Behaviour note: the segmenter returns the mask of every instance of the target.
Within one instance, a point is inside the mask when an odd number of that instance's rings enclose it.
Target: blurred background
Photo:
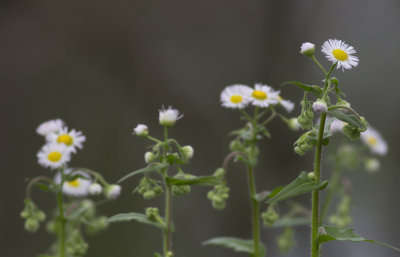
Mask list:
[[[299,53],[300,43],[308,41],[316,44],[318,57],[325,66],[329,65],[320,52],[321,43],[330,38],[342,39],[355,48],[361,64],[349,72],[334,71],[348,100],[371,124],[379,129],[389,143],[389,153],[382,161],[382,168],[379,173],[368,175],[361,169],[350,174],[353,184],[355,228],[358,234],[400,247],[400,224],[398,156],[400,152],[398,127],[400,111],[398,79],[400,50],[400,2],[396,0],[375,0],[231,1],[224,0],[126,1],[5,1],[0,2],[0,66],[1,108],[2,176],[0,190],[0,256],[9,257],[35,256],[44,252],[54,239],[42,229],[36,234],[25,233],[20,216],[28,179],[40,175],[53,176],[37,164],[36,154],[44,140],[34,132],[42,121],[61,117],[70,128],[81,130],[87,137],[84,149],[73,157],[72,165],[86,167],[102,172],[108,181],[116,181],[128,172],[145,166],[143,156],[148,142],[130,134],[138,122],[147,124],[153,136],[161,136],[162,130],[158,123],[158,110],[163,105],[178,108],[185,115],[169,133],[183,144],[191,144],[195,149],[195,157],[186,170],[197,175],[212,174],[228,152],[229,138],[226,133],[243,125],[238,113],[220,106],[219,95],[224,86],[236,83],[252,85],[256,82],[266,83],[282,91],[282,96],[297,103],[292,115],[297,117],[302,93],[298,88],[280,86],[283,81],[296,80],[312,84],[320,83],[321,74],[317,66]],[[224,236],[251,237],[249,204],[244,167],[239,164],[231,164],[228,180],[231,189],[231,196],[224,211],[215,211],[205,196],[211,188],[192,188],[192,193],[174,200],[174,220],[177,230],[172,237],[177,257],[222,257],[247,255],[212,246],[202,247],[200,243],[211,237]],[[261,161],[256,171],[258,191],[285,184],[294,179],[300,171],[312,169],[312,152],[301,158],[293,152],[292,144],[300,134],[291,131],[278,119],[269,126],[273,137],[260,143]],[[161,249],[161,234],[157,229],[132,222],[111,225],[108,230],[88,239],[90,246],[87,257],[146,257]],[[161,198],[149,201],[130,193],[138,182],[138,177],[123,184],[122,196],[116,201],[101,207],[99,211],[109,216],[121,212],[142,212],[148,206],[162,206]],[[323,248],[323,257],[341,256],[398,256],[397,252],[381,246],[364,243],[331,242]],[[297,229],[297,246],[288,256],[309,256],[309,227]],[[267,244],[268,256],[280,256],[274,239],[280,230],[262,229],[262,239]],[[49,212],[55,204],[54,197],[38,190],[33,193],[41,208]],[[329,177],[330,163],[324,162],[324,178]],[[309,205],[309,197],[298,197],[305,205]]]

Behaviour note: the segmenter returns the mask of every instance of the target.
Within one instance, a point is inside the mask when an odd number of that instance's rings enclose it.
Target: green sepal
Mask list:
[[[165,178],[168,185],[193,185],[208,186],[212,186],[217,185],[221,183],[221,179],[218,178],[214,176],[202,176],[198,177],[188,178],[183,178],[167,177]]]
[[[321,234],[321,230],[317,238],[317,244],[319,245],[325,242],[336,240],[339,241],[365,242],[368,242],[377,244],[385,246],[400,252],[400,249],[382,242],[377,241],[369,239],[367,239],[353,232],[354,229],[339,229],[335,227],[329,226],[322,226],[323,234]]]
[[[274,223],[272,227],[278,228],[283,227],[289,227],[306,225],[309,226],[311,222],[311,218],[309,217],[283,217]]]
[[[296,178],[296,179],[286,186],[279,191],[276,195],[272,196],[271,197],[266,203],[270,204],[272,203],[276,203],[283,200],[302,194],[310,192],[316,190],[322,190],[328,185],[328,181],[322,181],[318,183],[314,182],[313,180],[308,178],[308,173],[304,171]]]
[[[347,114],[337,109],[334,109],[327,112],[328,114],[335,117],[340,120],[344,122],[346,122],[358,128],[364,129],[365,128],[365,124],[356,116],[352,114]]]
[[[290,81],[282,83],[282,85],[295,85],[303,89],[303,90],[311,93],[318,98],[320,98],[322,95],[322,89],[319,87],[315,85],[307,85],[300,82],[294,81]]]
[[[141,213],[137,213],[133,212],[131,213],[123,213],[115,215],[109,218],[108,217],[108,222],[112,223],[119,222],[124,222],[134,220],[140,223],[151,225],[157,227],[161,229],[165,229],[166,228],[165,225],[163,225],[157,222],[150,219],[145,215]]]
[[[213,238],[203,242],[203,245],[215,245],[224,247],[232,249],[237,252],[243,252],[250,253],[252,257],[253,255],[254,257],[254,247],[253,240],[248,240],[232,237],[216,237],[218,238]],[[266,249],[265,245],[261,242],[259,242],[259,249],[258,256],[260,257],[264,257],[266,254]]]
[[[161,164],[159,163],[157,164],[153,164],[141,169],[136,170],[128,174],[120,179],[117,183],[120,183],[131,177],[139,174],[151,172],[160,170],[168,167],[169,165],[169,163],[165,163]]]

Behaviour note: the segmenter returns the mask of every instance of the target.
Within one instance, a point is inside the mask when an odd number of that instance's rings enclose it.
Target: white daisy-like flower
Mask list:
[[[300,53],[306,56],[311,57],[314,55],[315,50],[315,46],[314,44],[309,42],[306,42],[301,45]]]
[[[90,185],[88,189],[89,194],[93,195],[97,195],[101,194],[102,190],[102,186],[101,185],[97,183],[94,183]]]
[[[183,114],[180,114],[178,110],[177,109],[173,109],[170,105],[168,108],[169,109],[163,109],[165,108],[159,110],[159,122],[161,125],[169,127],[169,126],[173,126],[177,120],[181,119],[183,116]]]
[[[246,107],[249,102],[251,101],[251,97],[250,97],[252,90],[253,89],[245,85],[240,85],[239,84],[235,85],[227,86],[221,93],[220,99],[223,107],[232,108],[242,109]]]
[[[287,112],[291,112],[294,108],[294,103],[288,100],[284,99],[279,95],[278,96],[278,101],[280,105],[281,105],[285,108]]]
[[[148,134],[148,129],[147,125],[143,124],[138,124],[134,129],[134,134],[138,135],[139,136],[147,136]]]
[[[39,126],[36,130],[36,131],[39,135],[46,136],[49,134],[59,132],[62,128],[64,124],[64,122],[60,119],[54,119],[56,120],[51,120],[44,122],[41,124]]]
[[[336,119],[331,123],[330,128],[330,130],[332,133],[341,132],[343,128],[346,123],[340,120]]]
[[[83,177],[79,177],[71,181],[64,181],[62,189],[64,194],[72,196],[80,197],[88,195],[89,191],[89,187],[91,186],[92,182],[90,179],[90,177],[87,173],[80,171],[76,171],[72,172],[72,169],[68,169],[63,173],[68,174],[73,173],[70,175],[80,175]],[[61,173],[57,173],[57,174],[54,180],[58,184],[62,183],[61,182]]]
[[[275,91],[269,86],[258,83],[256,83],[254,88],[251,92],[250,97],[251,95],[251,101],[253,105],[261,107],[269,107],[267,106],[278,104],[279,100],[278,101],[279,92]]]
[[[45,145],[44,145],[37,155],[39,164],[45,167],[49,167],[50,168],[55,169],[59,168],[65,164],[70,161],[71,152],[69,148],[64,145],[54,143],[50,143]]]
[[[106,197],[110,199],[116,199],[120,194],[121,190],[121,186],[114,184],[105,188],[105,192],[104,192]]]
[[[342,71],[349,70],[353,67],[357,66],[359,61],[358,57],[354,56],[356,52],[354,48],[350,46],[343,41],[335,39],[330,39],[324,42],[322,47],[322,51],[325,55],[328,60],[334,63],[337,63],[337,69],[342,68]]]
[[[55,143],[62,144],[68,147],[69,148],[71,152],[76,153],[76,148],[82,149],[83,147],[83,142],[85,142],[87,138],[83,135],[81,131],[77,131],[73,129],[69,132],[67,127],[63,127],[58,133],[53,133],[49,134],[46,138],[49,142]]]
[[[379,133],[379,132],[371,127],[368,127],[367,130],[361,133],[361,138],[365,144],[369,147],[372,152],[377,154],[380,155],[384,155],[388,152],[388,148],[387,144],[383,138]]]

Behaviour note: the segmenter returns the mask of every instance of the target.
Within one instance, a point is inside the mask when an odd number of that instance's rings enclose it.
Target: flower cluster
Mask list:
[[[246,107],[250,104],[256,106],[265,108],[271,106],[279,105],[285,108],[289,112],[293,111],[294,105],[291,101],[283,99],[280,95],[280,91],[275,91],[272,87],[258,83],[257,82],[253,88],[245,85],[241,85],[237,84],[226,87],[221,93],[220,99],[222,103],[222,106],[227,108],[242,109]]]

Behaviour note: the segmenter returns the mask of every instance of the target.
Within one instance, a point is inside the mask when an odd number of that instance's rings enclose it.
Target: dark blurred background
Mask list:
[[[130,134],[138,122],[147,124],[153,136],[160,136],[162,131],[158,124],[158,108],[171,105],[185,114],[170,133],[183,144],[192,144],[196,155],[187,170],[196,175],[210,175],[221,163],[228,150],[228,132],[243,125],[237,112],[220,107],[219,94],[225,86],[235,83],[252,85],[256,82],[266,83],[282,90],[283,96],[298,103],[303,93],[296,88],[282,88],[281,82],[291,80],[319,83],[322,74],[311,61],[299,54],[301,42],[309,41],[317,44],[317,55],[324,65],[329,65],[320,52],[320,47],[326,39],[340,38],[356,48],[360,63],[357,68],[347,72],[335,71],[348,100],[369,122],[380,130],[389,143],[389,153],[382,161],[382,171],[370,176],[360,170],[351,174],[353,182],[353,196],[357,204],[353,209],[356,231],[363,236],[399,246],[400,210],[398,203],[400,174],[398,168],[399,144],[399,109],[400,4],[398,0],[263,1],[189,0],[163,1],[86,1],[1,1],[0,6],[0,63],[1,109],[2,175],[0,191],[0,256],[9,257],[34,256],[45,251],[53,239],[42,229],[35,235],[25,232],[19,214],[22,209],[27,179],[40,175],[53,176],[37,164],[36,154],[44,142],[34,131],[40,123],[49,119],[62,118],[70,128],[81,130],[88,137],[83,150],[73,157],[72,165],[88,167],[102,172],[109,181],[115,181],[128,172],[144,166],[143,156],[147,142]],[[250,238],[250,208],[243,166],[231,165],[229,179],[231,197],[225,210],[215,212],[206,198],[207,188],[192,188],[192,193],[174,200],[174,219],[177,229],[173,236],[176,257],[233,256],[248,256],[212,246],[202,247],[201,242],[213,236],[234,236]],[[290,132],[281,121],[276,120],[270,126],[273,139],[261,142],[261,161],[256,172],[258,190],[269,189],[289,182],[302,170],[312,170],[312,153],[300,159],[291,148],[299,133]],[[88,239],[90,247],[87,257],[149,257],[161,249],[161,234],[157,229],[132,222],[112,225],[108,230]],[[370,244],[333,242],[324,246],[324,257],[343,256],[399,256],[393,250]],[[100,208],[101,212],[110,216],[119,212],[142,211],[149,205],[162,207],[160,199],[145,202],[140,196],[129,194],[139,180],[135,179],[123,184],[123,196],[116,201]],[[308,227],[298,229],[296,247],[289,256],[309,256]],[[279,256],[274,238],[280,231],[263,229],[262,235],[270,256]],[[35,190],[34,198],[40,199],[40,206],[49,212],[56,202],[53,196]],[[304,204],[309,205],[308,197],[299,197]],[[325,162],[325,178],[330,164]],[[292,115],[300,113],[298,105]]]

